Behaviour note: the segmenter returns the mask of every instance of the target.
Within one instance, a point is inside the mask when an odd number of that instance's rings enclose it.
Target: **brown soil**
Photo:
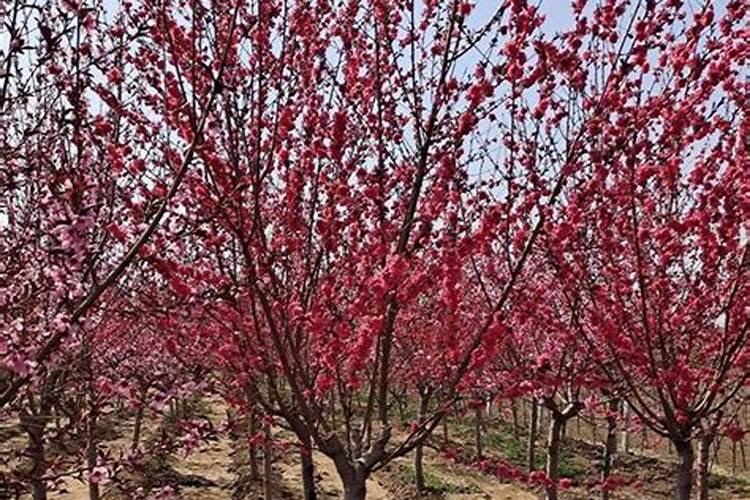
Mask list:
[[[408,473],[413,471],[410,457],[399,459],[374,475],[368,482],[368,500],[413,499],[432,500],[533,500],[539,497],[539,491],[527,489],[524,485],[504,483],[489,475],[485,475],[470,467],[446,459],[431,448],[425,448],[425,468],[434,483],[440,483],[441,490],[418,494]],[[176,498],[190,500],[220,500],[263,499],[261,481],[251,482],[247,480],[240,457],[248,455],[231,437],[221,433],[186,456],[173,456],[164,464],[171,476],[191,480],[180,487]],[[650,456],[646,451],[633,447],[634,453],[620,460],[617,466],[618,474],[642,481],[640,488],[626,487],[617,490],[611,498],[618,500],[669,499],[673,464],[668,456]],[[273,495],[275,499],[298,500],[302,498],[300,469],[296,450],[292,446],[274,451]],[[331,460],[318,452],[314,452],[318,497],[322,500],[333,500],[341,497],[342,486]],[[750,483],[741,473],[732,478],[721,468],[716,469],[723,474],[717,477],[717,485],[712,490],[712,498],[720,500],[746,500],[750,498]],[[598,489],[589,485],[597,477],[591,466],[583,475],[574,479],[575,488],[561,493],[562,500],[586,500],[599,497]],[[133,419],[117,420],[117,426],[101,444],[115,453],[127,450],[132,433]],[[579,464],[590,464],[597,459],[598,447],[584,438],[583,433],[571,432],[577,439],[570,439],[565,443]],[[81,479],[69,478],[64,483],[64,492],[50,493],[50,499],[65,500],[88,500],[88,487]],[[0,427],[1,452],[25,446],[25,437],[13,423],[4,422]],[[460,423],[452,422],[451,444],[469,454],[472,447],[471,434]],[[219,429],[225,417],[225,406],[218,400],[205,401],[203,413]],[[159,421],[149,417],[143,431],[143,439],[147,440],[156,434]],[[488,443],[487,454],[502,457],[503,450]],[[0,473],[7,473],[10,467],[18,464],[17,460],[4,466],[0,463]],[[109,495],[114,499],[120,499],[119,495]],[[109,490],[105,483],[103,491]]]

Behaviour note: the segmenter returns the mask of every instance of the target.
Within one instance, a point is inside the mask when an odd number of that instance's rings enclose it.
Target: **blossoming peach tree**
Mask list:
[[[106,383],[116,388],[118,377],[142,379],[144,368],[162,360],[181,375],[164,379],[178,386],[192,373],[211,374],[234,409],[283,423],[300,443],[306,499],[315,497],[310,449],[318,449],[336,464],[348,500],[365,499],[368,476],[420,446],[461,398],[522,385],[562,416],[580,410],[580,391],[604,387],[626,400],[643,422],[673,441],[682,458],[676,495],[690,497],[693,433],[739,393],[748,376],[748,264],[747,87],[739,69],[747,62],[746,5],[730,0],[718,13],[710,0],[693,10],[681,1],[572,0],[569,26],[553,32],[536,2],[506,0],[497,2],[385,0],[160,0],[124,1],[116,8],[95,0],[2,2],[4,25],[0,78],[0,379],[0,406],[10,415],[20,415],[36,457],[30,476],[34,499],[46,498],[45,421],[69,376],[72,358],[84,373],[113,359]],[[419,417],[406,433],[394,433],[394,389],[421,397]],[[104,389],[81,375],[75,384],[98,409]],[[145,312],[136,325],[122,312],[135,305]],[[546,496],[557,496],[554,473]],[[115,361],[126,351],[134,363]]]

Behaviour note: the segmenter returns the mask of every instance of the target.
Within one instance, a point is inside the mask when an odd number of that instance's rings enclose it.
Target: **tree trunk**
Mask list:
[[[366,482],[367,476],[360,468],[350,467],[349,472],[342,474],[340,469],[339,471],[344,489],[344,500],[366,500]]]
[[[369,473],[358,462],[355,466],[348,460],[344,451],[343,450],[331,457],[334,463],[340,478],[344,491],[343,500],[366,500],[366,481]]]
[[[142,426],[145,410],[145,405],[140,405],[136,412],[133,433],[131,448],[132,450],[136,450],[140,443],[140,439],[142,430]]]
[[[447,415],[442,418],[443,436],[443,447],[448,447],[450,442],[449,437],[448,421],[448,417]]]
[[[708,500],[709,496],[709,488],[708,483],[710,454],[710,450],[712,439],[707,436],[702,436],[699,445],[698,468],[698,500]]]
[[[550,482],[545,488],[546,500],[558,500],[558,486],[559,472],[560,446],[563,426],[565,420],[559,414],[551,413],[547,446],[547,453],[548,451],[546,473]]]
[[[531,411],[529,423],[529,431],[527,447],[527,467],[529,472],[534,471],[536,466],[536,442],[538,430],[538,405],[536,401],[532,401],[531,406]]]
[[[698,475],[697,479],[698,495],[698,500],[708,500],[709,496],[709,491],[708,480],[710,472],[710,455],[711,447],[717,434],[722,417],[721,413],[718,413],[702,427],[701,437],[699,443],[698,466]]]
[[[336,396],[335,391],[332,391],[329,400],[329,410],[331,417],[331,422],[332,428],[337,428],[338,425],[336,417]]]
[[[602,482],[606,483],[611,473],[614,457],[617,451],[617,414],[619,410],[620,402],[617,398],[612,398],[609,402],[607,421],[607,433],[603,457],[602,470]],[[602,489],[602,500],[610,500],[609,488],[605,484]]]
[[[61,419],[59,407],[53,407],[51,411],[53,421],[54,421],[55,430],[60,431],[61,429]]]
[[[620,448],[620,452],[627,455],[630,451],[630,434],[628,429],[629,425],[629,409],[627,401],[622,401],[622,418],[623,422],[621,434]]]
[[[28,451],[32,464],[29,474],[29,484],[31,488],[33,500],[47,500],[47,491],[44,479],[46,468],[44,436],[45,432],[45,420],[43,416],[31,415],[24,412],[21,416],[21,424],[28,436],[29,440],[29,446]]]
[[[415,467],[415,481],[417,489],[421,494],[425,489],[425,481],[423,463],[423,443],[421,440],[415,448],[414,469]],[[422,393],[420,393],[420,400],[418,418],[418,422],[421,424],[426,415],[428,407],[429,396]]]
[[[303,484],[303,494],[304,500],[316,500],[315,472],[312,454],[312,446],[310,441],[308,438],[305,443],[303,440],[303,447],[300,451],[301,464]]]
[[[254,410],[252,408],[247,415],[248,423],[247,421],[249,435],[251,439],[249,444],[248,455],[250,474],[250,479],[253,481],[259,481],[260,476],[258,464],[257,448],[255,444],[254,438],[257,431],[257,421]]]
[[[263,450],[263,462],[264,474],[263,478],[264,492],[264,500],[272,500],[272,460],[273,462],[271,441],[272,437],[270,423],[266,422],[264,425],[264,432],[265,436]]]
[[[688,440],[675,440],[673,443],[679,457],[679,464],[678,464],[674,496],[675,500],[690,500],[693,476],[694,454],[692,443]]]
[[[97,425],[97,411],[94,405],[96,403],[92,403],[87,421],[87,447],[86,451],[87,457],[87,465],[89,474],[93,473],[97,465],[98,448],[96,435]],[[89,493],[89,500],[100,500],[100,494],[98,481],[89,479],[88,483]]]
[[[482,405],[477,403],[475,411],[475,436],[476,454],[478,459],[481,460],[483,459],[483,451],[482,428],[483,424]]]
[[[415,470],[415,482],[417,491],[421,493],[425,490],[425,481],[423,465],[423,446],[420,442],[415,448],[414,468]]]
[[[366,480],[354,480],[350,482],[344,483],[344,500],[366,500]]]

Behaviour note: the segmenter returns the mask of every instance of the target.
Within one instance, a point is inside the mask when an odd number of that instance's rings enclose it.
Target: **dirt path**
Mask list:
[[[182,490],[180,498],[188,500],[232,500],[232,486],[234,478],[230,470],[232,464],[231,453],[232,448],[230,440],[224,433],[220,433],[217,440],[205,444],[185,457],[176,457],[174,468],[177,472],[186,475],[195,475],[211,482],[213,486],[187,487]],[[207,415],[214,427],[220,427],[224,418],[225,410],[223,403],[216,401],[210,401],[208,405],[209,411]]]
[[[175,456],[170,461],[170,465],[179,475],[196,478],[202,485],[181,488],[178,498],[188,500],[231,500],[236,478],[233,469],[233,445],[228,436],[220,433],[217,439],[204,444],[186,456]],[[428,473],[450,488],[442,495],[425,497],[452,500],[534,500],[537,496],[516,485],[501,483],[493,478],[447,460],[439,454],[428,448],[425,455],[425,467]],[[406,457],[394,462],[392,466],[373,475],[367,485],[367,500],[412,500],[418,498],[411,481],[402,477],[399,471],[410,466],[410,458]],[[303,498],[298,458],[295,453],[281,455],[274,465],[280,488],[277,492],[279,499],[294,500]],[[332,461],[321,453],[313,452],[318,498],[322,500],[338,500],[342,497],[343,487]],[[74,478],[68,478],[65,485],[66,492],[49,495],[56,500],[88,500],[87,483]],[[101,444],[111,450],[126,449],[129,445],[132,432],[132,421],[120,422],[118,437]],[[225,406],[220,400],[206,400],[207,416],[215,428],[220,427],[224,420]],[[148,435],[153,431],[154,423],[149,418],[143,432]]]
[[[182,475],[195,477],[208,485],[193,487],[183,487],[180,491],[179,498],[187,500],[232,500],[231,489],[234,479],[230,471],[231,459],[231,444],[226,435],[219,434],[218,439],[205,444],[194,450],[188,456],[177,456],[172,459],[171,464],[175,471]],[[69,478],[65,480],[66,492],[50,494],[50,498],[57,500],[87,500],[89,496],[87,483],[74,478]],[[101,444],[111,450],[125,450],[130,446],[133,424],[132,419],[122,423],[119,438]],[[214,427],[219,427],[222,423],[224,416],[223,412],[225,407],[220,401],[211,400],[207,406],[208,411],[207,415]],[[144,437],[148,436],[156,427],[153,419],[147,419],[144,423]],[[106,492],[106,483],[102,486]]]
[[[469,476],[462,474],[452,475],[452,478],[464,481],[477,487],[482,492],[476,493],[449,493],[444,497],[448,500],[490,499],[493,500],[536,500],[538,496],[519,487],[512,484],[499,483],[499,481],[479,476]],[[450,477],[451,473],[446,473],[446,476]]]
[[[447,500],[477,500],[481,499],[492,500],[536,500],[538,496],[514,484],[504,483],[462,465],[450,462],[432,450],[425,449],[425,467],[427,471],[440,478],[443,482],[451,484],[463,489],[472,490],[472,493],[448,493],[443,497]]]

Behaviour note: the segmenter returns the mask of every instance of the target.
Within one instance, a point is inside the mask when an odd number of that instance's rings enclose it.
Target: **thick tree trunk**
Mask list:
[[[342,453],[333,457],[333,460],[342,483],[344,490],[343,500],[366,500],[366,483],[368,472],[358,464],[353,466],[347,459],[345,455]]]
[[[674,496],[675,500],[690,500],[693,478],[694,452],[692,444],[689,440],[677,440],[673,442],[679,458],[679,463],[677,469]]]
[[[545,489],[545,500],[558,500],[558,487],[559,471],[560,449],[562,430],[564,425],[565,419],[558,414],[551,413],[547,446],[547,462],[546,473],[549,479],[549,483]]]
[[[312,454],[312,446],[310,441],[308,438],[305,442],[303,439],[303,447],[300,451],[302,477],[303,481],[303,492],[304,500],[316,500],[317,496],[316,492],[315,477],[315,471]]]
[[[423,492],[425,489],[425,481],[423,463],[423,443],[421,440],[415,448],[414,469],[415,467],[415,481],[418,492]],[[429,401],[429,396],[424,394],[420,394],[420,398],[418,418],[418,422],[421,424],[426,415]]]
[[[28,451],[32,464],[29,473],[29,484],[31,488],[32,496],[33,500],[47,500],[47,490],[44,478],[46,472],[45,447],[44,439],[45,431],[45,421],[44,417],[26,414],[21,414],[21,424],[28,436],[29,440],[29,446]]]
[[[366,481],[357,479],[350,482],[344,483],[344,500],[366,500]]]
[[[539,408],[536,401],[531,401],[531,407],[529,423],[529,429],[527,447],[527,467],[529,472],[534,471],[536,466],[536,443],[538,431],[538,412]]]
[[[602,482],[606,482],[610,475],[612,468],[614,457],[617,451],[617,414],[619,410],[620,400],[613,398],[609,402],[607,421],[607,432],[603,456],[602,471]],[[602,500],[610,500],[609,488],[602,488]]]

